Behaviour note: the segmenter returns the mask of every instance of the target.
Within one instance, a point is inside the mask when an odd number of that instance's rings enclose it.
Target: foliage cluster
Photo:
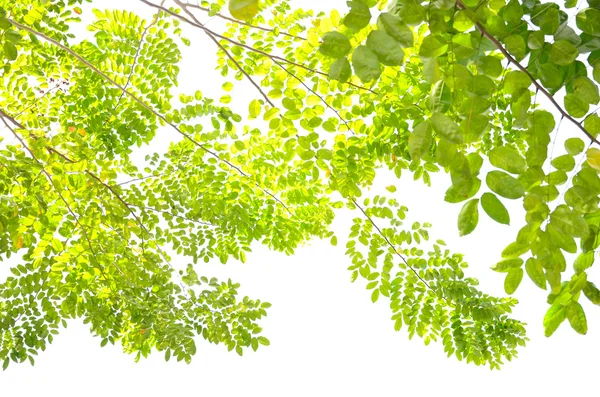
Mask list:
[[[214,259],[243,261],[256,241],[288,254],[311,238],[339,239],[328,226],[343,206],[357,213],[346,246],[352,280],[365,278],[373,300],[388,299],[395,327],[430,342],[440,340],[449,356],[497,369],[526,343],[524,324],[509,317],[516,299],[493,297],[477,289],[477,281],[465,275],[466,262],[438,241],[429,244],[428,224],[402,225],[407,210],[396,198],[394,185],[387,196],[367,197],[377,174],[389,170],[398,178],[405,172],[430,185],[432,172],[448,172],[451,181],[443,200],[462,205],[456,226],[462,236],[476,231],[480,210],[499,224],[511,224],[505,200],[522,201],[526,223],[492,269],[505,274],[505,292],[512,295],[527,275],[535,286],[549,291],[544,327],[549,337],[566,318],[577,333],[588,332],[581,296],[600,305],[600,290],[587,278],[600,242],[600,148],[600,119],[592,107],[600,102],[600,1],[566,1],[563,5],[535,0],[351,0],[343,10],[315,16],[285,0],[203,0],[196,4],[175,0],[168,4],[139,0],[156,13],[149,22],[128,11],[95,10],[95,19],[88,27],[94,38],[80,41],[72,32],[80,22],[83,0],[0,0],[0,40],[2,51],[0,115],[8,139],[0,151],[0,255],[6,259],[16,254],[21,262],[0,286],[0,358],[4,363],[32,361],[69,318],[82,317],[104,344],[118,342],[139,358],[156,349],[180,360],[191,361],[197,336],[237,351],[269,344],[258,323],[270,304],[238,295],[238,284],[199,276],[193,264]],[[215,100],[193,90],[174,99],[182,47],[197,39],[208,39],[218,49],[217,69],[225,79],[222,98]],[[174,134],[168,151],[148,156],[143,167],[131,159],[137,147],[151,143],[162,125]],[[230,108],[234,85],[244,79],[255,88],[242,115]],[[563,150],[552,143],[568,122],[581,134],[566,140]],[[201,14],[221,18],[228,24],[223,32],[212,30],[200,22]],[[184,255],[191,262],[185,271],[175,272],[168,252]],[[565,254],[577,255],[570,272]],[[539,108],[543,97],[551,109]]]

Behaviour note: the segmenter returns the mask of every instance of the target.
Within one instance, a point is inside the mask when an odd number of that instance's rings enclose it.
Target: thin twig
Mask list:
[[[166,117],[156,111],[136,96],[129,91],[125,89],[119,84],[84,58],[72,50],[56,40],[49,37],[44,34],[29,27],[21,24],[9,18],[7,18],[13,25],[45,40],[57,46],[70,54],[98,75],[130,97],[144,108],[150,112],[160,120],[174,129],[186,139],[199,148],[236,171],[242,176],[251,179],[249,174],[247,174],[239,167],[227,160],[222,158],[216,153],[212,151],[194,139],[189,135],[181,130],[178,126],[168,121]],[[272,193],[255,182],[255,186],[271,197],[282,206],[291,215],[293,215],[289,208],[277,197]],[[160,6],[149,3],[160,9],[170,11]]]
[[[255,25],[239,20],[235,19],[219,13],[213,15],[222,19],[227,20],[234,23],[246,26],[263,31],[275,33],[275,29],[266,28],[261,26]],[[183,8],[189,7],[201,10],[205,12],[210,12],[210,9],[208,8],[193,4],[183,3],[179,6]],[[304,41],[307,40],[305,37],[298,36],[284,32],[279,32],[277,34]]]
[[[431,287],[427,281],[423,279],[415,269],[410,265],[406,259],[397,249],[390,241],[386,235],[382,231],[379,227],[361,206],[353,199],[349,199],[364,215],[369,221],[376,229],[381,236],[392,249],[395,253],[415,275],[427,288],[435,292],[435,290]]]
[[[160,16],[160,12],[158,12],[155,17],[153,21],[144,29],[140,38],[134,58],[132,63],[130,72],[125,83],[124,88],[125,90],[129,87],[135,68],[136,67],[141,53],[141,49],[145,38],[150,28],[157,23]],[[115,106],[115,111],[119,106],[121,101],[125,94],[126,93],[122,92]],[[162,0],[161,5],[163,5],[165,0]]]
[[[328,77],[327,73],[317,70],[289,60],[285,58],[271,54],[248,45],[236,41],[232,39],[217,33],[207,28],[201,24],[198,24],[166,8],[153,3],[147,0],[138,0],[147,5],[159,9],[169,14],[174,17],[200,29],[207,31],[214,36],[238,46],[242,47],[267,57],[273,60],[277,59],[278,60],[306,70],[312,73]],[[355,88],[367,91],[378,95],[379,93],[369,88],[365,87],[349,82],[346,83],[347,84]]]
[[[216,39],[211,31],[205,28],[204,33],[219,47],[234,64],[236,67],[250,82],[259,92],[270,106],[274,107],[276,106],[272,103],[267,94],[245,70],[239,63],[223,45]],[[177,0],[174,0],[175,3],[180,6],[182,10],[192,18],[197,25],[205,27],[204,25],[198,21],[196,17],[186,8],[184,4]]]

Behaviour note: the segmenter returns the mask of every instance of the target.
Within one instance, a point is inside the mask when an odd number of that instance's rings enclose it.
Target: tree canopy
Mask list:
[[[514,217],[505,206],[509,199],[522,202],[525,226],[515,231],[515,241],[506,248],[492,270],[505,274],[505,292],[511,296],[519,287],[547,289],[549,309],[541,316],[548,337],[567,319],[576,333],[588,332],[582,300],[600,305],[600,291],[587,276],[594,263],[600,230],[600,119],[594,108],[600,101],[600,4],[597,0],[554,2],[509,0],[351,0],[329,13],[316,13],[285,0],[138,1],[155,13],[148,21],[128,11],[96,10],[83,39],[81,15],[91,8],[81,0],[0,0],[2,147],[0,151],[0,257],[16,259],[10,275],[0,286],[0,359],[5,370],[11,362],[32,362],[70,318],[83,318],[102,345],[120,343],[126,352],[145,357],[154,349],[188,363],[196,351],[198,337],[239,353],[270,344],[259,324],[271,304],[238,295],[239,284],[204,276],[195,263],[244,259],[256,243],[287,254],[311,239],[327,239],[336,246],[339,238],[329,226],[343,207],[356,214],[350,232],[343,236],[351,280],[367,279],[372,301],[388,300],[395,329],[441,344],[449,356],[494,369],[514,357],[527,340],[524,324],[510,316],[515,298],[489,296],[469,274],[463,256],[430,236],[428,223],[405,224],[406,211],[396,185],[387,186],[385,194],[376,195],[376,176],[389,171],[397,178],[407,173],[429,186],[433,172],[450,174],[444,201],[462,206],[456,224],[460,236],[476,232],[480,213],[507,227]],[[198,39],[214,43],[223,92],[220,98],[205,97],[198,87],[177,87],[183,48]],[[134,153],[156,140],[159,129],[170,133],[170,145],[136,163]],[[213,30],[201,21],[207,16],[223,20],[225,28]],[[230,94],[239,80],[250,84],[242,96]],[[176,256],[190,262],[179,272],[171,263]],[[564,137],[565,124],[575,126],[579,136]]]

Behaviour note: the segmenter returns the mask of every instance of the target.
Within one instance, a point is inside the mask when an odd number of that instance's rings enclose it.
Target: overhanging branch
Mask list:
[[[580,130],[593,142],[600,145],[600,143],[593,134],[586,130],[582,123],[576,120],[563,109],[556,101],[551,93],[537,81],[537,80],[520,62],[516,60],[492,34],[488,32],[486,28],[482,24],[477,21],[473,21],[477,29],[484,36],[492,42],[505,57],[505,58],[517,68],[528,76],[538,91],[548,98],[548,99],[561,115],[572,123]],[[464,10],[469,9],[463,2],[462,0],[456,0],[457,7]]]

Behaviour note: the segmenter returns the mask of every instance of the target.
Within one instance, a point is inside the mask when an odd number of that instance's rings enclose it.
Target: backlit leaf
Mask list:
[[[476,228],[478,221],[478,210],[479,200],[475,199],[467,202],[462,208],[459,215],[458,220],[458,227],[460,236],[464,236],[470,234]]]

